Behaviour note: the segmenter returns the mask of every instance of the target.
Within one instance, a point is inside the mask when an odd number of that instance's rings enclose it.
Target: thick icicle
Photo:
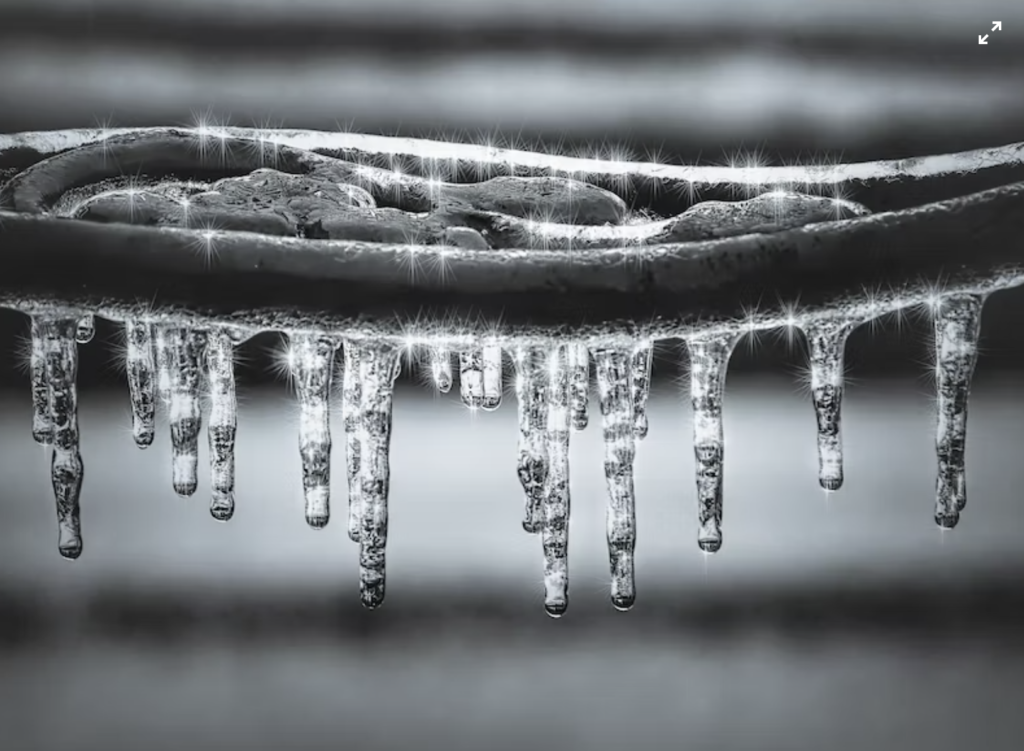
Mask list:
[[[525,495],[524,529],[531,534],[541,529],[540,517],[544,488],[549,471],[549,453],[547,447],[547,435],[548,367],[546,349],[539,347],[526,347],[515,350],[514,357],[516,372],[516,390],[519,427],[517,473]]]
[[[76,332],[75,336],[77,344],[86,344],[92,341],[95,335],[95,317],[91,314],[86,314],[78,319],[76,326]]]
[[[499,345],[486,345],[482,351],[482,395],[481,406],[484,410],[491,411],[498,409],[501,403],[503,395],[503,367],[502,350]]]
[[[560,617],[568,608],[568,543],[570,508],[569,464],[570,412],[570,376],[565,347],[557,347],[548,351],[548,397],[546,413],[546,439],[548,451],[548,470],[543,489],[542,518],[541,532],[544,560],[545,611],[552,617]]]
[[[183,498],[195,494],[198,483],[198,444],[202,421],[201,404],[202,373],[201,365],[206,336],[205,332],[175,326],[163,332],[170,356],[169,368],[170,382],[169,415],[172,449],[172,482],[175,492]]]
[[[483,405],[484,395],[483,350],[475,349],[460,353],[460,388],[462,401],[468,407],[475,409]]]
[[[589,353],[587,347],[584,343],[570,343],[568,347],[568,363],[570,371],[570,384],[571,422],[574,430],[580,431],[586,428],[588,423],[589,391],[589,381],[590,377],[589,364]]]
[[[49,445],[53,438],[53,426],[50,401],[51,391],[47,375],[47,342],[53,334],[52,329],[56,324],[54,320],[43,316],[31,316],[30,348],[30,363],[31,389],[33,410],[32,431],[33,439],[40,444]]]
[[[446,347],[438,347],[431,350],[431,371],[434,383],[437,389],[442,393],[448,393],[453,385],[452,366],[451,360],[452,354],[450,350]]]
[[[635,598],[634,556],[636,537],[635,494],[633,472],[636,448],[636,392],[632,382],[635,377],[636,356],[620,351],[601,350],[595,353],[598,389],[602,416],[605,453],[604,466],[608,495],[606,518],[606,533],[611,573],[611,599],[615,608],[621,611],[627,610],[633,606]]]
[[[77,322],[73,319],[49,320],[46,326],[46,376],[50,389],[50,409],[53,428],[51,468],[51,479],[56,501],[59,534],[58,549],[63,558],[77,559],[82,551],[79,501],[84,471],[79,446],[79,431],[77,411],[77,391],[78,351],[75,336]]]
[[[359,558],[360,592],[362,604],[369,609],[379,607],[385,599],[385,551],[388,529],[388,501],[390,478],[389,460],[394,386],[400,367],[400,350],[389,345],[383,344],[360,343],[358,347],[362,379],[362,397],[359,429],[361,444],[359,473],[361,485],[360,502],[361,520],[359,538],[360,549]]]
[[[855,324],[848,321],[825,321],[806,326],[804,331],[809,347],[809,362],[811,393],[817,421],[817,443],[819,470],[819,483],[824,490],[834,491],[841,487],[844,479],[841,428],[841,410],[844,391],[844,352],[847,339]]]
[[[151,336],[156,377],[156,387],[160,402],[168,409],[171,401],[173,360],[171,334],[173,327],[162,325],[152,325],[151,330]]]
[[[954,295],[941,299],[935,314],[936,366],[938,421],[936,444],[938,463],[935,521],[941,528],[952,529],[957,525],[960,513],[966,504],[965,450],[969,391],[977,359],[981,320],[984,298],[979,295]]]
[[[738,337],[733,334],[700,337],[689,340],[691,396],[693,415],[698,511],[698,546],[707,553],[717,552],[722,544],[724,435],[722,411],[728,362]]]
[[[648,432],[648,420],[646,408],[650,392],[653,355],[653,345],[648,342],[637,346],[632,354],[630,386],[633,403],[634,434],[640,439],[645,438]]]
[[[289,365],[294,382],[300,410],[299,436],[306,521],[312,528],[321,529],[327,525],[330,515],[330,460],[332,444],[331,438],[329,400],[332,381],[333,363],[337,342],[325,336],[314,334],[292,334],[290,338]]]
[[[233,516],[235,504],[234,499],[235,475],[235,446],[237,427],[237,405],[234,363],[234,347],[237,339],[229,329],[216,329],[209,334],[206,349],[206,368],[210,402],[208,437],[211,477],[211,515],[219,521],[227,521]]]
[[[345,433],[346,463],[348,491],[348,535],[352,541],[358,542],[362,517],[360,500],[361,492],[360,460],[361,450],[361,420],[362,380],[359,345],[354,342],[345,342],[343,351],[344,364],[342,395],[342,414]],[[448,388],[451,388],[451,373],[450,354],[446,355],[448,367]]]
[[[125,323],[126,353],[126,367],[132,413],[132,429],[134,441],[139,448],[146,448],[153,443],[155,432],[156,391],[156,377],[151,325],[143,322],[130,320]]]

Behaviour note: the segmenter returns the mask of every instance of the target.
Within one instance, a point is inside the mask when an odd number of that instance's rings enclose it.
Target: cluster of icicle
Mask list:
[[[453,359],[458,361],[461,398],[470,409],[495,410],[503,398],[503,357],[507,352],[514,364],[519,418],[518,473],[525,496],[524,529],[540,536],[543,548],[545,608],[553,617],[563,614],[568,604],[569,439],[587,426],[593,361],[604,440],[604,465],[608,491],[606,525],[613,606],[626,611],[635,601],[634,555],[636,531],[633,467],[637,442],[646,436],[653,342],[637,341],[632,347],[590,348],[576,341],[524,346],[489,344],[461,353],[435,344],[428,353],[435,386],[444,393],[453,387]],[[324,528],[330,518],[330,394],[336,360],[343,360],[342,410],[347,463],[348,534],[359,546],[360,599],[367,608],[379,607],[385,594],[385,550],[388,528],[389,455],[394,387],[403,348],[390,340],[348,339],[333,334],[291,334],[288,362],[300,409],[299,442],[307,523]],[[140,448],[152,444],[157,405],[167,410],[171,433],[174,491],[190,496],[197,489],[198,453],[204,396],[210,405],[207,421],[212,493],[211,512],[217,520],[228,521],[234,510],[234,454],[237,409],[234,375],[234,348],[250,334],[229,326],[198,330],[163,322],[125,322],[127,370],[135,441]],[[70,318],[56,314],[32,316],[31,366],[34,440],[52,446],[52,481],[56,498],[60,553],[76,559],[82,551],[78,505],[84,469],[79,451],[76,385],[78,345],[92,340],[93,317]],[[983,296],[966,294],[943,297],[935,306],[936,364],[939,415],[937,445],[939,468],[935,520],[944,529],[955,526],[966,501],[964,459],[968,392],[976,360]],[[729,358],[743,331],[700,335],[688,339],[700,548],[710,554],[721,548],[723,508],[723,392]],[[862,321],[822,320],[801,324],[809,345],[812,394],[817,420],[820,485],[831,492],[843,484],[843,466],[840,427],[844,346],[849,333]]]

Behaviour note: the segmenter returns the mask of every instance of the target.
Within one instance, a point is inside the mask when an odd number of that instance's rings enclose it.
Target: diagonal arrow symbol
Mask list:
[[[978,35],[978,41],[979,45],[987,45],[988,34],[984,34],[986,35]]]
[[[991,31],[1001,31],[1002,29],[1002,22],[998,21],[994,22]]]

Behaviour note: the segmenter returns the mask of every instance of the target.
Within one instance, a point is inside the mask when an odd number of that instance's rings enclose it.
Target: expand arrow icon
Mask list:
[[[986,35],[978,35],[978,41],[979,45],[987,45],[988,34],[984,34]]]
[[[993,22],[993,25],[991,31],[1001,31],[1002,27],[1002,22]]]

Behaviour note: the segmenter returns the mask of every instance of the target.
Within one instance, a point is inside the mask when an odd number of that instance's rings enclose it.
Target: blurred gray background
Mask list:
[[[208,517],[206,477],[194,499],[180,500],[171,491],[168,429],[146,453],[132,446],[124,380],[115,363],[119,333],[106,325],[82,352],[81,419],[86,477],[82,500],[86,553],[73,565],[59,559],[46,451],[32,443],[21,315],[0,312],[0,477],[0,747],[13,749],[210,748],[516,749],[542,743],[554,748],[822,749],[1020,749],[1024,692],[1024,511],[1019,506],[1024,454],[1024,295],[1007,292],[988,303],[968,441],[969,504],[958,530],[941,535],[931,522],[935,466],[927,320],[888,320],[853,335],[848,350],[850,381],[845,412],[847,487],[827,498],[815,483],[814,418],[803,383],[802,346],[769,335],[738,347],[727,388],[726,546],[709,560],[697,550],[690,417],[677,347],[659,350],[649,436],[638,453],[638,604],[629,615],[610,611],[604,550],[602,452],[597,421],[572,444],[571,610],[557,623],[542,614],[540,541],[521,532],[514,404],[473,417],[452,397],[434,397],[412,365],[398,388],[394,425],[387,604],[376,613],[358,607],[355,547],[344,534],[343,454],[334,453],[334,522],[319,534],[303,523],[294,398],[268,372],[278,340],[268,335],[247,344],[239,374],[238,512],[226,526]],[[676,161],[722,162],[742,150],[757,150],[770,162],[901,157],[1024,140],[1024,7],[1013,0],[865,2],[541,2],[373,0],[106,2],[6,0],[0,8],[0,130],[188,123],[198,112],[223,122],[478,137],[485,134],[568,148],[611,143]],[[1005,27],[977,45],[996,19]]]

